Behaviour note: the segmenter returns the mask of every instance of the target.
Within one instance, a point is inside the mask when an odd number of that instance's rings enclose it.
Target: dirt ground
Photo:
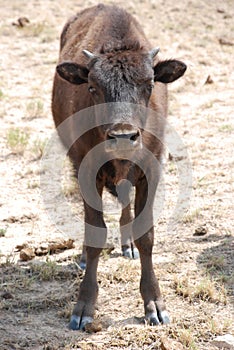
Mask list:
[[[234,43],[234,11],[233,0],[216,1],[200,0],[152,0],[122,1],[118,3],[136,16],[154,45],[161,48],[160,57],[168,58],[175,57],[186,62],[188,69],[184,77],[170,86],[169,121],[187,147],[193,171],[193,190],[188,211],[172,231],[168,229],[168,221],[173,212],[178,192],[178,169],[176,161],[168,160],[164,172],[166,195],[164,209],[155,225],[154,264],[172,321],[169,326],[150,327],[142,323],[143,306],[139,292],[140,269],[138,260],[131,261],[121,257],[118,241],[112,253],[105,251],[100,260],[98,277],[100,289],[96,315],[97,323],[91,333],[69,331],[67,327],[68,320],[76,298],[82,274],[77,266],[77,258],[81,251],[80,233],[70,235],[54,225],[44,207],[40,184],[41,175],[45,170],[40,163],[46,143],[51,137],[54,131],[50,107],[52,82],[59,49],[59,35],[67,18],[85,7],[96,4],[94,0],[86,1],[62,0],[0,0],[0,49],[0,144],[0,180],[1,186],[0,209],[0,350],[37,349],[51,350],[66,349],[188,349],[214,350],[218,349],[213,341],[216,336],[233,332],[233,197],[233,149]],[[26,244],[30,247],[44,249],[50,242],[59,242],[70,238],[75,239],[74,248],[40,256],[26,262],[22,261],[16,246]],[[82,209],[78,192],[73,181],[69,179],[69,167],[66,163],[64,173],[63,194],[77,217],[82,217]],[[117,230],[118,205],[106,195],[107,219],[111,231],[114,235]],[[30,21],[17,21],[24,16]],[[51,210],[56,206],[56,197]]]

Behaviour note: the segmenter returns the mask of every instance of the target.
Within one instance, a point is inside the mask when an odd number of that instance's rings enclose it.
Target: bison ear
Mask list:
[[[85,67],[73,62],[67,61],[66,61],[62,63],[58,65],[57,64],[56,70],[60,77],[71,83],[76,85],[80,84],[87,83],[88,79],[89,70]]]
[[[176,80],[182,76],[185,72],[187,68],[187,67],[183,62],[176,60],[167,60],[159,62],[158,62],[154,68],[153,67],[154,73],[154,81],[158,81],[164,83],[170,83]]]

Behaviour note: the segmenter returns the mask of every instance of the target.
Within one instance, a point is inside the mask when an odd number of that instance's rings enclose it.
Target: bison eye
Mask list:
[[[95,93],[96,91],[97,90],[93,87],[91,85],[88,89],[89,92],[91,93]]]

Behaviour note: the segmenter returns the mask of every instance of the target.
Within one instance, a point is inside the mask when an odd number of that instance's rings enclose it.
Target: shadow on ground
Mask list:
[[[201,243],[213,242],[221,241],[218,245],[214,245],[211,247],[205,249],[198,255],[197,260],[198,265],[203,269],[204,269],[209,276],[216,281],[223,284],[225,287],[229,296],[234,297],[234,238],[229,235],[222,236],[218,235],[210,235],[206,237],[199,238]]]

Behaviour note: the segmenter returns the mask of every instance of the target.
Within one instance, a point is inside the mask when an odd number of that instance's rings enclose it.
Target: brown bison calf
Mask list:
[[[85,232],[86,272],[80,287],[79,297],[70,322],[70,329],[84,329],[86,324],[92,322],[98,293],[97,274],[98,259],[105,242],[107,233],[103,216],[101,198],[104,186],[122,202],[122,214],[120,220],[123,253],[133,255],[137,250],[133,248],[131,241],[132,238],[139,252],[141,264],[141,275],[140,290],[144,303],[146,321],[153,325],[170,323],[154,271],[152,261],[153,233],[153,201],[159,178],[160,168],[159,164],[163,147],[164,120],[167,114],[167,83],[173,82],[184,74],[186,66],[183,62],[176,60],[159,61],[157,57],[158,49],[151,46],[138,22],[126,11],[115,6],[108,6],[100,4],[82,11],[68,21],[64,28],[61,36],[59,64],[57,65],[54,80],[52,104],[53,117],[61,139],[68,151],[79,179],[82,183],[85,215]],[[131,216],[129,200],[129,189],[135,185],[134,221]],[[89,192],[98,192],[93,202],[87,194],[95,182],[95,189]],[[80,128],[85,131],[73,142],[74,133]],[[85,159],[85,170],[80,177],[81,165]],[[84,113],[82,118],[70,118],[74,114]],[[89,127],[84,128],[86,122]]]

